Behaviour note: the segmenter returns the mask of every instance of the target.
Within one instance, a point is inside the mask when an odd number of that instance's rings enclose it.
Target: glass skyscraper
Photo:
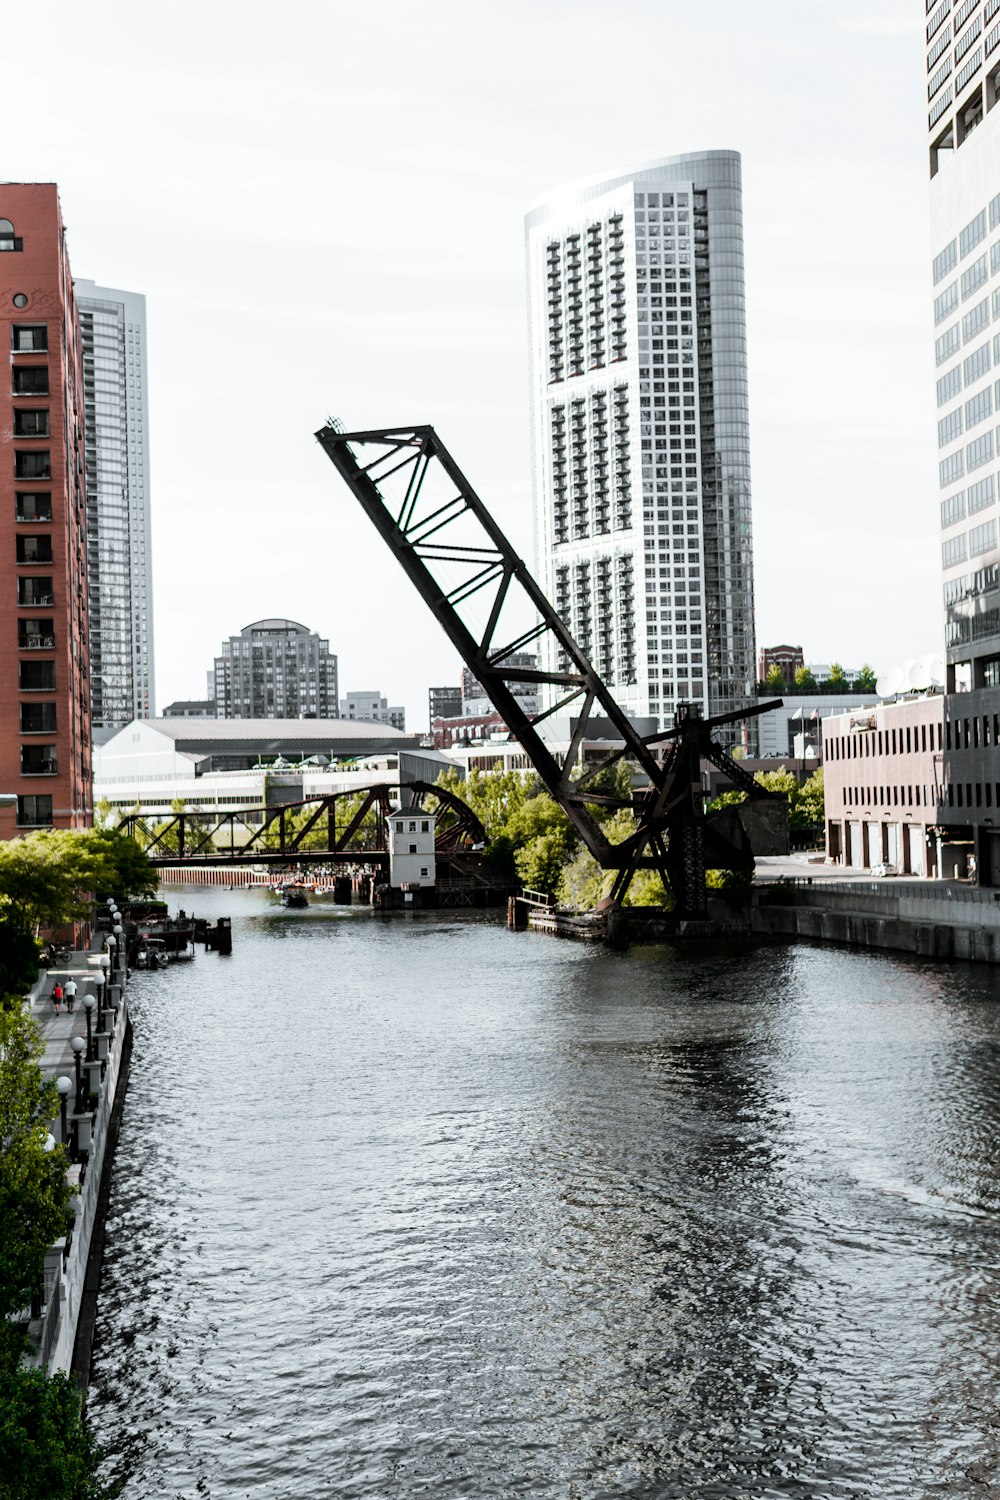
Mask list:
[[[100,286],[78,278],[75,283],[83,360],[92,700],[92,721],[95,728],[118,726],[155,713],[150,523],[145,298],[139,294]]]
[[[732,151],[710,151],[665,159],[554,193],[526,219],[534,445],[534,483],[537,567],[543,588],[626,711],[671,726],[677,702],[696,701],[707,715],[739,709],[751,701],[756,683],[740,156]]]

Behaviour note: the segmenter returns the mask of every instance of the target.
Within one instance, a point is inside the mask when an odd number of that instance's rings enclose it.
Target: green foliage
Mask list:
[[[874,692],[876,688],[876,675],[872,665],[864,663],[855,678],[854,683],[856,689],[866,692]]]
[[[809,828],[822,827],[824,822],[824,769],[820,765],[799,789],[794,809],[790,810],[790,826],[798,828]]]
[[[58,1098],[54,1081],[44,1082],[39,1060],[45,1049],[37,1026],[21,1006],[0,1011],[0,1332],[11,1334],[15,1325],[5,1322],[27,1305],[42,1282],[45,1249],[68,1229],[71,1191],[66,1181],[67,1155],[61,1146],[45,1152],[48,1124],[58,1114]],[[10,1338],[3,1353],[10,1353]]]
[[[835,662],[831,664],[829,675],[826,681],[826,685],[835,691],[839,691],[847,687],[847,679],[843,667],[840,663]]]
[[[104,1500],[115,1492],[97,1477],[99,1455],[82,1412],[80,1393],[65,1374],[48,1377],[40,1370],[10,1367],[0,1372],[0,1500]]]
[[[82,830],[45,830],[0,843],[0,921],[11,930],[34,934],[40,927],[58,928],[87,913],[92,894],[101,891],[140,895],[156,889],[156,879],[145,857],[131,839],[116,830],[106,828]]]
[[[810,668],[805,665],[796,669],[794,680],[797,687],[805,689],[812,689],[816,687],[816,680]]]
[[[787,687],[786,678],[779,664],[775,662],[770,666],[763,685],[771,692],[781,692]]]
[[[822,826],[824,818],[824,780],[822,767],[818,767],[804,784],[800,785],[794,774],[783,766],[775,771],[757,772],[755,780],[770,791],[785,796],[789,807],[789,827],[795,829],[809,829]],[[720,794],[707,805],[707,812],[743,804],[747,794],[736,789]]]

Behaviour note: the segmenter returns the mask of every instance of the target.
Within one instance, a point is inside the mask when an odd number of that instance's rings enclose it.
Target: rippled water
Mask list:
[[[984,967],[941,968],[806,946],[696,962],[659,947],[616,954],[465,919],[384,919],[341,909],[278,912],[255,892],[182,894],[199,913],[232,912],[236,951],[132,981],[135,1049],[113,1191],[90,1407],[112,1472],[127,1475],[126,1497],[378,1497],[533,1497],[574,1500],[626,1497],[1000,1496],[1000,1318],[1000,997],[996,975]]]

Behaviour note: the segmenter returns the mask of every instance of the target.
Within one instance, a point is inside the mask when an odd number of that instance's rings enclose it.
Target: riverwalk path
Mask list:
[[[87,1041],[87,1012],[83,1002],[88,995],[99,999],[100,983],[96,976],[102,973],[103,935],[97,935],[91,951],[73,950],[66,961],[42,971],[31,992],[31,1014],[41,1033],[45,1048],[41,1063],[45,1079],[66,1076],[73,1084],[68,1111],[71,1115],[76,1088],[76,1056],[70,1042],[75,1036]],[[67,1003],[63,998],[60,1014],[56,1014],[52,994],[56,982],[64,987],[69,979],[75,980],[77,988],[73,1012],[69,1011]],[[91,1014],[91,1030],[96,1037],[99,1021],[99,1012],[96,1006]],[[61,1139],[61,1125],[58,1117],[50,1127],[55,1140]],[[67,1135],[73,1134],[68,1124]]]

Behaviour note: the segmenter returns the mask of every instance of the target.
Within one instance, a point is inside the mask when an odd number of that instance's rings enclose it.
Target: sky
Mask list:
[[[810,662],[873,663],[879,671],[941,647],[922,14],[917,0],[622,0],[388,1],[287,0],[283,6],[211,0],[144,9],[108,0],[48,6],[42,97],[37,66],[7,70],[5,178],[58,182],[74,274],[147,296],[157,702],[205,695],[205,675],[222,640],[256,618],[287,615],[322,633],[339,657],[341,691],[378,687],[418,731],[427,725],[427,686],[458,681],[459,660],[312,437],[330,414],[351,429],[430,421],[524,557],[532,562],[530,443],[523,223],[527,208],[554,187],[663,156],[724,147],[743,153],[757,644],[801,643]]]

